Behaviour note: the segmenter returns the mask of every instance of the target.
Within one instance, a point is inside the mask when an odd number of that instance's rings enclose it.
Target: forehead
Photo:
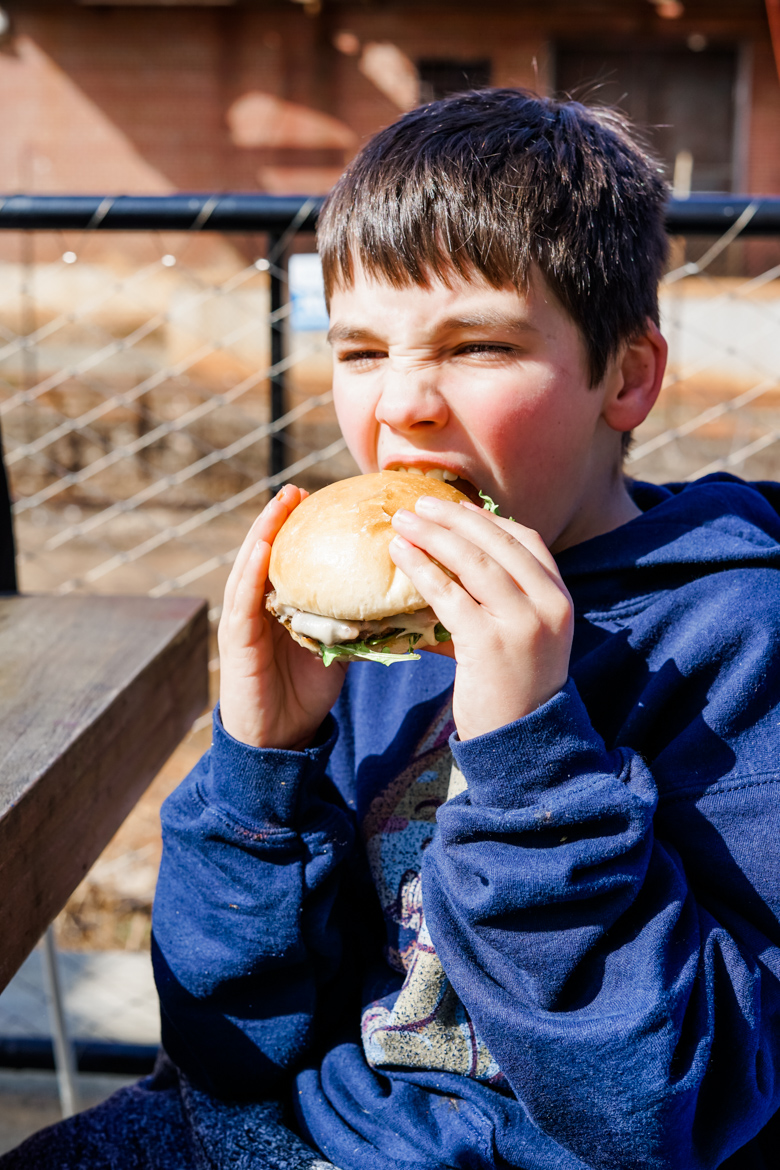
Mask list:
[[[351,283],[333,288],[330,304],[331,327],[329,337],[332,342],[347,341],[367,333],[382,335],[401,329],[423,336],[456,329],[468,330],[499,329],[532,330],[547,334],[578,332],[573,321],[540,273],[533,269],[524,288],[510,284],[497,288],[476,271],[468,277],[454,272],[445,280],[432,274],[426,284],[394,285],[387,279],[369,274],[361,267],[356,265]]]

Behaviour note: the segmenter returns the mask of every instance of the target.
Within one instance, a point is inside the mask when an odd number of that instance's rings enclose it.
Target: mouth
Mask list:
[[[404,465],[393,463],[384,470],[403,472],[427,477],[449,483],[464,495],[478,507],[484,506],[479,494],[479,488],[468,480],[460,476],[454,471],[435,465],[421,466]]]

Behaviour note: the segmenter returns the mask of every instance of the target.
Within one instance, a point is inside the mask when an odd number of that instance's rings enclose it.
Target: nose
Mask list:
[[[375,411],[377,421],[398,432],[408,433],[412,432],[438,430],[445,426],[449,416],[449,410],[445,399],[435,384],[433,370],[386,369],[381,393]]]

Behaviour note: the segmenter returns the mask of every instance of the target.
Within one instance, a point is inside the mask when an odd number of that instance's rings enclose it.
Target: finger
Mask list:
[[[270,556],[270,543],[258,540],[253,548],[237,586],[230,616],[231,631],[238,636],[239,640],[248,644],[256,640],[258,620],[264,620],[263,609],[264,590]]]
[[[421,549],[396,533],[389,546],[390,555],[395,564],[406,574],[446,628],[452,632],[464,628],[475,629],[484,615],[482,607],[459,583],[455,581]]]
[[[304,497],[302,492],[293,485],[285,485],[266,505],[251,526],[236,557],[233,567],[226,583],[223,608],[229,611],[232,607],[241,577],[258,541],[265,541],[271,544],[289,515]]]
[[[403,511],[394,517],[393,526],[408,540],[445,568],[456,575],[464,589],[493,616],[504,616],[528,604],[527,591],[516,581],[516,575],[511,573],[485,550],[457,533]]]
[[[483,531],[490,531],[484,526],[491,525],[494,530],[498,529],[530,553],[534,559],[543,569],[550,579],[560,586],[562,582],[556,561],[539,533],[513,519],[501,517],[485,509],[478,508],[469,501],[464,501],[460,506],[462,511],[467,509],[478,519],[477,523],[482,526]],[[455,516],[454,510],[447,502],[433,499],[433,504],[445,503],[450,516]],[[447,520],[437,517],[437,522],[447,526]],[[496,550],[501,546],[494,543],[493,546]],[[474,529],[470,528],[465,531],[474,533]]]
[[[487,509],[478,507],[470,501],[458,501],[461,507],[475,512],[486,520],[514,536],[518,540],[535,556],[537,560],[557,578],[559,574],[555,560],[541,536],[533,529],[527,527],[512,518],[505,518],[491,512]]]
[[[528,597],[545,598],[553,589],[556,594],[561,591],[557,571],[554,580],[549,572],[514,534],[481,515],[443,501],[423,499],[418,502],[419,515],[401,512],[393,519],[394,527],[458,576],[470,593],[493,610],[492,599],[501,606],[510,601],[518,586]]]

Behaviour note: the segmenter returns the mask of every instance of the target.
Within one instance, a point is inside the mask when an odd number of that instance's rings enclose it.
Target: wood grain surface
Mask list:
[[[0,940],[0,990],[7,983],[207,702],[207,606],[199,599],[83,596],[0,596]]]

